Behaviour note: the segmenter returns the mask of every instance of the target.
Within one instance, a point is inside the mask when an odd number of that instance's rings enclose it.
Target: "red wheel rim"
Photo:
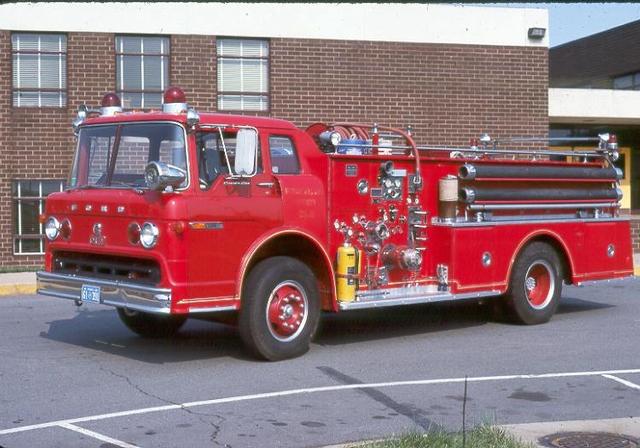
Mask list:
[[[529,268],[525,276],[524,288],[526,296],[531,306],[536,309],[542,309],[546,307],[553,297],[555,290],[555,279],[552,268],[548,262],[541,260],[533,263]]]
[[[269,297],[266,308],[266,315],[267,325],[272,336],[280,341],[285,342],[295,339],[302,331],[306,323],[308,311],[308,301],[303,287],[295,281],[286,281],[277,285],[273,290]]]

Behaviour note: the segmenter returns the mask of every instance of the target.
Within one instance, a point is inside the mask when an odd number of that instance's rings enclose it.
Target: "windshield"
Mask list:
[[[90,126],[81,128],[78,140],[78,146],[69,183],[70,188],[87,186],[121,188],[138,188],[145,187],[144,171],[147,164],[153,161],[163,162],[187,172],[187,161],[183,128],[176,124],[166,123],[130,123],[122,124]],[[180,187],[185,187],[188,183],[187,177]]]

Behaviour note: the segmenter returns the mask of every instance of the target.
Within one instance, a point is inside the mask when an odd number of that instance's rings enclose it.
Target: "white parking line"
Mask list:
[[[640,390],[640,385],[636,384],[632,382],[618,377],[610,374],[603,374],[602,377],[607,378],[622,384],[630,388],[637,389],[635,390]]]
[[[465,377],[457,378],[431,379],[372,383],[366,383],[313,387],[237,396],[176,404],[151,407],[95,415],[22,426],[0,430],[0,435],[10,434],[53,427],[62,427],[78,423],[144,414],[163,411],[176,410],[195,407],[278,397],[336,391],[404,386],[464,383]],[[620,374],[635,374],[640,373],[640,369],[626,369],[624,370],[616,370],[530,374],[525,374],[473,377],[465,378],[469,382],[478,382],[501,381],[524,379],[546,379],[572,377],[609,376]]]
[[[69,423],[62,423],[57,426],[68,429],[110,444],[123,448],[139,448],[135,445],[132,445],[128,443],[112,438],[96,432],[85,429]]]

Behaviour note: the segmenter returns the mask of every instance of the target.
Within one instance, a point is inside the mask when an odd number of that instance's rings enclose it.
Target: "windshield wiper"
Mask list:
[[[105,185],[86,184],[78,186],[77,186],[71,189],[74,190],[80,190],[93,189],[97,189],[102,187]]]
[[[136,193],[140,194],[144,193],[144,192],[143,188],[120,181],[114,181],[112,180],[110,184],[104,186],[105,188],[116,187],[123,187],[127,189],[131,189],[135,191]]]

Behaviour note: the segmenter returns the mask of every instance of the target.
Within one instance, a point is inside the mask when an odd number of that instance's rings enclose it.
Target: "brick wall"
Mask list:
[[[11,206],[11,196],[10,173],[9,163],[12,158],[13,147],[11,143],[9,132],[12,124],[11,117],[11,103],[12,99],[10,94],[12,81],[11,74],[11,45],[9,32],[0,30],[0,235],[8,235],[12,233]],[[4,263],[5,256],[12,252],[12,243],[11,238],[0,238],[0,265]]]
[[[547,79],[547,48],[493,47],[461,45],[330,41],[271,39],[271,56],[272,114],[305,126],[315,121],[348,120],[385,123],[400,126],[413,125],[418,142],[432,144],[468,144],[470,138],[487,131],[494,137],[520,135],[544,136],[548,134]]]
[[[316,121],[353,120],[401,126],[412,124],[419,143],[440,144],[466,144],[485,130],[495,137],[507,135],[546,135],[548,131],[547,104],[547,48],[333,41],[290,39],[270,39],[270,115],[291,120],[301,127]],[[0,31],[0,170],[0,266],[40,264],[41,256],[12,256],[11,179],[66,178],[72,156],[73,140],[70,123],[80,102],[97,107],[104,92],[116,90],[114,35],[102,33],[68,33],[67,72],[68,108],[11,108],[11,49],[9,32]],[[170,82],[183,88],[190,103],[202,111],[216,109],[216,42],[214,36],[181,36],[171,36]]]
[[[640,217],[636,217],[631,220],[632,245],[634,253],[640,253]]]
[[[217,106],[216,98],[217,80],[216,49],[216,41],[214,36],[194,36],[174,35],[171,39],[170,81],[174,86],[179,86],[184,90],[190,104],[202,110],[213,111]]]

